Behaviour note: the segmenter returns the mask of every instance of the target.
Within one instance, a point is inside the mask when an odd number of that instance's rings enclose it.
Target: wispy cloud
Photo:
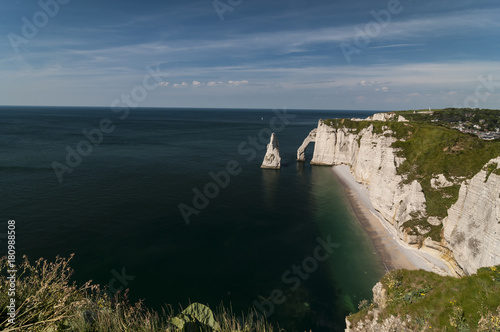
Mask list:
[[[369,48],[377,49],[392,48],[397,48],[422,46],[425,44],[423,43],[412,43],[414,44],[408,43],[403,43],[399,44],[382,45],[374,46],[370,46]]]
[[[210,2],[196,1],[190,4],[155,1],[155,7],[137,3],[126,7],[120,1],[92,2],[95,7],[76,2],[65,8],[38,37],[31,40],[21,55],[14,54],[7,42],[0,43],[0,98],[7,103],[54,103],[62,95],[79,103],[106,103],[121,91],[126,91],[142,79],[147,65],[159,64],[166,78],[151,95],[150,103],[161,103],[167,99],[178,104],[191,103],[216,106],[220,103],[236,103],[240,100],[254,106],[300,100],[313,102],[312,108],[336,106],[350,107],[417,102],[423,98],[448,101],[459,96],[474,85],[479,75],[490,74],[500,77],[497,44],[500,8],[494,1],[486,0],[480,5],[467,0],[458,0],[452,4],[406,2],[403,13],[393,17],[390,24],[373,37],[369,46],[348,66],[339,49],[340,42],[352,43],[358,28],[373,20],[369,11],[384,9],[388,3],[363,0],[354,2],[344,1],[313,4],[299,1],[268,3],[259,0],[240,6],[221,24]],[[35,6],[26,10],[16,9],[14,17],[0,22],[0,27],[7,31],[20,31],[20,17],[39,9]],[[1,4],[7,9],[14,5]]]

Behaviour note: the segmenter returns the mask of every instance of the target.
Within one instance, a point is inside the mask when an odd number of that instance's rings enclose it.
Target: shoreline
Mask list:
[[[448,265],[448,264],[431,252],[420,250],[410,246],[400,239],[399,239],[393,226],[388,223],[373,207],[369,195],[369,191],[364,185],[357,182],[347,165],[339,165],[331,167],[333,172],[341,184],[355,215],[371,240],[385,268],[386,272],[393,270],[401,269],[416,270],[421,269],[443,275],[455,276],[456,274]]]

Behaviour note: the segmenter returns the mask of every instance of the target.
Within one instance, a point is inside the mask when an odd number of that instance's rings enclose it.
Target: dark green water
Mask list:
[[[306,163],[296,163],[296,150],[320,118],[366,116],[375,112],[309,111],[289,111],[288,124],[284,125],[271,110],[171,110],[147,109],[133,110],[124,121],[108,109],[2,107],[0,111],[0,226],[6,229],[7,220],[16,219],[18,256],[25,254],[33,260],[39,257],[52,258],[76,253],[72,266],[78,283],[88,280],[118,288],[122,285],[115,275],[124,271],[128,277],[125,282],[133,300],[145,299],[147,305],[157,309],[166,304],[186,306],[190,302],[201,302],[215,308],[222,302],[238,313],[253,306],[269,315],[269,319],[290,331],[341,331],[344,327],[344,316],[357,308],[359,300],[371,297],[371,289],[384,272],[373,247],[352,212],[340,186],[329,167],[313,167]],[[111,133],[104,134],[100,143],[59,181],[52,167],[53,162],[66,163],[67,146],[75,150],[81,141],[87,140],[82,131],[97,128],[102,118],[109,118],[115,127]],[[193,206],[194,188],[203,192],[206,185],[214,181],[209,173],[225,172],[229,161],[237,162],[239,173],[222,179],[224,186],[217,186],[207,206],[191,215],[188,226],[179,210],[179,203]],[[266,149],[259,139],[273,123],[278,128],[283,168],[279,171],[259,169]],[[280,295],[271,307],[269,297]],[[334,247],[325,248],[324,242],[335,243]],[[312,146],[307,152],[308,160],[312,157]],[[256,143],[251,149],[252,137]]]

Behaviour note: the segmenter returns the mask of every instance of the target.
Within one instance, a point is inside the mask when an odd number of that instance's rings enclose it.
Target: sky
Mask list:
[[[396,110],[451,107],[500,108],[500,2],[496,0],[347,0],[187,0],[181,1],[157,0],[1,0],[0,5],[0,105],[96,106],[166,107],[329,109],[356,110]]]

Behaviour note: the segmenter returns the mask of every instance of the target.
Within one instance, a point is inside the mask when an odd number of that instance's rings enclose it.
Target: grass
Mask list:
[[[496,175],[498,173],[494,171],[496,171],[497,171],[498,163],[490,163],[485,167],[486,169],[487,174],[484,181],[486,183],[488,180],[490,175],[494,172],[495,172]]]
[[[370,126],[373,126],[373,132],[379,134],[383,134],[386,130],[390,130],[393,132],[390,136],[397,137],[395,138],[400,139],[406,137],[413,127],[408,123],[392,121],[385,122],[377,121],[355,121],[348,119],[325,119],[325,124],[337,129],[341,128],[345,128],[349,129],[353,133],[358,134],[364,129]]]
[[[415,218],[406,222],[402,225],[406,233],[410,235],[416,235],[421,234],[434,240],[439,241],[441,237],[442,229],[442,225],[435,226],[428,223],[426,218]],[[419,240],[421,240],[419,248],[420,248],[423,242],[423,237]],[[419,228],[426,231],[422,233],[419,230]]]
[[[460,181],[467,178],[471,178],[480,171],[488,161],[500,155],[500,141],[484,141],[475,136],[425,121],[398,122],[394,121],[354,121],[347,119],[331,119],[324,122],[334,128],[346,128],[352,132],[358,134],[364,129],[373,126],[373,132],[396,138],[396,140],[392,145],[397,151],[397,155],[406,159],[398,168],[397,172],[404,177],[403,183],[419,182],[426,198],[426,216],[421,216],[404,225],[414,230],[416,225],[425,226],[424,217],[434,216],[442,219],[447,216],[448,209],[457,201],[460,187]],[[431,179],[438,174],[443,174],[449,181],[457,179],[454,186],[442,188],[432,188]],[[428,225],[432,230],[427,236],[438,242],[441,238],[441,226],[436,227]],[[500,174],[500,169],[494,169],[490,166],[489,173]],[[406,116],[413,112],[394,112]],[[415,119],[419,117],[424,118],[428,115],[414,115]]]
[[[408,315],[412,318],[409,327],[412,331],[500,331],[500,266],[480,268],[476,274],[460,278],[446,277],[422,270],[415,271],[403,270],[392,271],[386,274],[381,280],[383,286],[386,291],[386,306],[379,314],[380,320],[393,316],[404,317]],[[355,314],[350,315],[348,319],[355,323],[366,318],[370,311],[377,306],[372,304]]]
[[[185,313],[175,316],[174,311],[170,305],[164,308],[161,313],[146,308],[141,301],[134,304],[129,303],[127,292],[109,298],[99,285],[92,285],[90,281],[81,286],[69,282],[73,272],[69,265],[72,256],[68,259],[57,257],[54,263],[41,259],[32,264],[25,256],[23,261],[17,268],[16,279],[16,293],[15,297],[17,309],[14,326],[8,322],[7,307],[10,300],[8,295],[7,264],[6,257],[0,258],[0,330],[5,332],[12,331],[84,331],[88,332],[106,331],[110,332],[121,331],[180,331],[173,323],[175,318],[182,317],[188,317]],[[189,331],[251,331],[259,332],[274,331],[273,327],[254,311],[250,311],[244,318],[238,319],[231,310],[221,306],[214,315],[214,328],[196,322],[197,327]],[[212,313],[209,308],[199,305],[205,308],[206,312]]]

